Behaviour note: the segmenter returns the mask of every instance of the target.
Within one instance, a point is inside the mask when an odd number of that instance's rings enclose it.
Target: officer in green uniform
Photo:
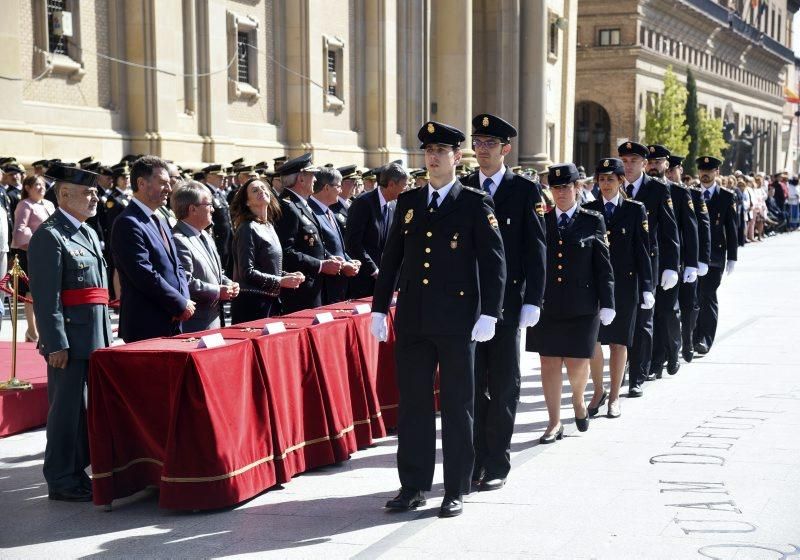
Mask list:
[[[97,213],[96,173],[74,167],[55,166],[48,169],[47,176],[56,181],[59,209],[37,229],[30,242],[28,252],[30,285],[35,313],[40,320],[40,353],[47,359],[49,409],[47,421],[47,440],[43,472],[48,485],[49,499],[67,501],[90,501],[92,497],[91,486],[85,470],[89,463],[88,437],[84,396],[89,366],[89,357],[94,350],[108,346],[113,339],[108,311],[108,282],[105,262],[96,233],[84,223]]]

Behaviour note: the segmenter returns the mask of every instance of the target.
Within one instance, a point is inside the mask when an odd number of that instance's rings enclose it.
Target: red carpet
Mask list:
[[[46,364],[43,357],[39,355],[34,343],[19,343],[17,347],[17,378],[33,382],[33,389],[24,391],[0,391],[0,438],[45,425],[48,409]],[[11,342],[0,342],[0,382],[6,382],[11,377]]]

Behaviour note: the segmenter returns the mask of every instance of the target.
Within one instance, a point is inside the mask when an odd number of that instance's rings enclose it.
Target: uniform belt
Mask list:
[[[67,307],[86,304],[99,304],[108,305],[109,301],[109,294],[108,289],[97,287],[87,288],[63,290],[61,293],[62,306]]]

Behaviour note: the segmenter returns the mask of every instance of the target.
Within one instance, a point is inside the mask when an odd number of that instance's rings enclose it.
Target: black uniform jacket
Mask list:
[[[537,184],[507,169],[492,198],[504,245],[506,265],[506,284],[503,309],[503,322],[509,324],[517,324],[522,304],[530,304],[541,307],[544,293],[546,257],[546,244],[543,225],[544,207]],[[464,179],[464,184],[481,190],[479,173],[475,172]]]
[[[344,231],[345,245],[347,252],[352,258],[361,261],[361,266],[358,275],[351,279],[350,287],[352,296],[361,297],[372,295],[374,287],[373,275],[379,268],[381,257],[386,240],[388,229],[384,232],[382,220],[380,200],[377,188],[361,195],[353,200],[347,214],[347,226]],[[394,215],[394,208],[390,205],[387,214],[390,225]]]
[[[711,256],[709,266],[724,267],[727,260],[737,260],[738,245],[737,234],[738,221],[734,192],[716,185],[715,193],[707,203],[710,221],[711,239]]]
[[[643,203],[620,197],[620,202],[610,219],[605,220],[610,252],[610,258],[613,270],[615,287],[618,291],[642,293],[646,291],[653,293],[654,289],[650,253],[647,215]],[[604,204],[602,197],[583,206],[587,209],[595,211],[604,215]],[[620,301],[614,302],[619,305]]]
[[[567,228],[561,233],[557,226],[555,209],[545,214],[547,245],[547,279],[542,314],[553,315],[559,318],[567,318],[595,314],[599,308],[614,308],[614,277],[609,255],[609,249],[606,243],[606,230],[603,217],[600,213],[578,206]]]
[[[702,190],[698,187],[689,187],[690,192],[694,206],[694,210],[698,225],[698,262],[708,264],[710,260],[710,251],[711,247],[710,242],[710,221],[707,206],[702,195]]]
[[[398,333],[424,335],[450,335],[469,336],[474,324],[480,314],[500,318],[506,277],[503,244],[491,199],[482,192],[463,186],[457,180],[434,213],[428,212],[428,187],[406,191],[398,199],[393,223],[385,246],[375,290],[373,308],[376,312],[387,313],[394,288],[398,290],[397,310],[394,325]]]
[[[649,226],[651,260],[654,265],[653,275],[657,282],[661,271],[666,269],[678,271],[680,262],[680,240],[669,187],[661,180],[644,175],[643,181],[634,199],[643,203],[647,211]]]
[[[697,268],[699,251],[698,224],[693,201],[689,190],[681,184],[670,182],[669,184],[673,207],[680,238],[680,254],[682,266]],[[661,265],[663,270],[664,265],[662,261]]]

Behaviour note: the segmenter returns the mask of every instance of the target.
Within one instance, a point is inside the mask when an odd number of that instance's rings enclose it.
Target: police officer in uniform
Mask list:
[[[129,187],[129,181],[130,171],[127,160],[121,163],[111,167],[113,187],[107,194],[103,214],[102,226],[104,230],[104,239],[110,240],[114,222],[130,203],[132,196]],[[112,280],[113,296],[118,299],[121,295],[121,286],[114,262],[109,241],[105,247],[105,253],[109,269],[109,276]]]
[[[665,292],[677,286],[678,278],[680,241],[669,188],[663,181],[647,176],[644,172],[644,167],[649,151],[646,146],[636,142],[630,141],[622,144],[617,148],[624,167],[626,179],[625,191],[628,197],[643,203],[647,209],[651,260],[654,282],[660,278],[660,286]],[[633,345],[629,350],[629,398],[641,397],[643,393],[642,386],[648,376],[652,352],[653,334],[653,309],[644,309],[640,307],[637,311],[637,324],[635,329]]]
[[[686,362],[691,362],[693,358],[693,333],[696,323],[698,310],[697,303],[697,282],[688,283],[683,281],[680,285],[679,300],[681,324],[681,354]],[[698,226],[698,278],[705,276],[709,270],[710,252],[710,222],[707,207],[702,195],[702,189],[690,185],[689,189]],[[669,155],[669,168],[667,172],[667,178],[672,181],[678,183],[682,182],[683,169],[682,164],[683,156]]]
[[[463,186],[456,178],[455,169],[461,157],[460,143],[465,139],[463,132],[445,124],[429,121],[418,132],[430,176],[428,187],[407,191],[399,196],[394,219],[385,248],[375,289],[372,332],[380,341],[388,338],[386,316],[395,286],[399,289],[395,321],[395,351],[400,397],[397,464],[402,487],[398,495],[386,504],[387,509],[406,510],[426,503],[424,492],[431,489],[435,463],[436,434],[432,382],[438,365],[440,373],[440,393],[445,496],[439,511],[440,518],[456,516],[463,512],[462,494],[469,493],[474,459],[472,426],[474,391],[474,362],[475,342],[491,340],[501,313],[506,271],[498,219],[494,214],[491,200],[485,192]]]
[[[232,267],[231,248],[233,233],[232,225],[225,187],[226,171],[221,164],[213,164],[204,168],[205,184],[212,194],[212,203],[214,208],[212,230],[215,242],[223,267],[226,276],[232,277]]]
[[[533,326],[538,322],[545,284],[545,238],[543,225],[544,207],[537,185],[506,167],[503,159],[511,150],[511,138],[517,137],[517,129],[504,120],[491,114],[480,114],[473,118],[472,143],[480,169],[463,179],[463,184],[484,191],[492,198],[505,252],[506,280],[502,319],[498,321],[494,337],[489,341],[477,344],[475,359],[475,421],[474,432],[476,459],[473,477],[482,491],[495,490],[503,487],[510,469],[510,447],[520,389],[520,329]]]
[[[700,279],[698,286],[698,299],[699,309],[697,322],[693,335],[695,352],[701,355],[708,353],[714,341],[718,319],[718,306],[717,291],[722,279],[723,269],[729,274],[733,273],[738,252],[737,229],[737,218],[734,193],[720,186],[716,181],[721,161],[713,156],[701,156],[696,161],[702,189],[702,196],[708,208],[711,233],[711,249],[708,273]]]
[[[48,176],[56,181],[60,208],[36,230],[28,248],[30,283],[36,316],[50,318],[39,323],[40,342],[39,351],[47,359],[49,409],[47,423],[47,440],[43,472],[48,485],[49,499],[65,501],[88,501],[92,499],[91,484],[85,470],[89,463],[88,437],[84,393],[87,381],[90,354],[96,349],[108,346],[113,339],[108,312],[108,282],[105,263],[96,234],[84,224],[85,220],[95,214],[98,200],[95,188],[96,174],[76,168],[57,165],[48,169]]]
[[[671,154],[668,149],[660,145],[648,145],[647,172],[649,176],[663,180],[668,183],[680,239],[680,251],[681,273],[680,284],[691,284],[697,282],[699,245],[698,226],[693,202],[689,190],[680,183],[665,180],[665,175],[669,165],[668,159]],[[654,316],[653,345],[649,379],[661,379],[665,361],[668,375],[675,375],[680,367],[679,354],[681,343],[681,328],[679,298],[679,289],[664,290],[659,287],[657,291]]]

